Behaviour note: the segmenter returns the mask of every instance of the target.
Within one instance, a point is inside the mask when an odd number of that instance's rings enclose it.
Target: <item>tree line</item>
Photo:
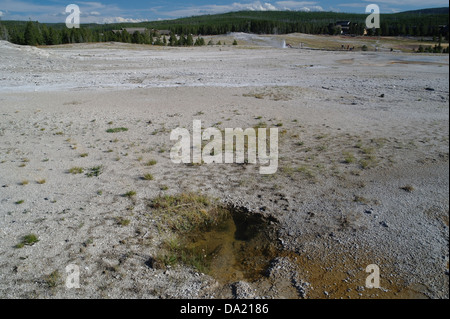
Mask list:
[[[37,22],[28,21],[24,27],[18,26],[13,26],[8,29],[5,25],[0,25],[0,39],[7,40],[14,44],[35,46],[40,45],[52,45],[93,42],[118,42],[139,44],[158,45],[181,46],[199,46],[206,45],[205,40],[199,36],[194,40],[194,36],[191,34],[177,36],[175,33],[171,32],[170,36],[159,36],[156,31],[148,30],[142,33],[137,31],[132,34],[124,30],[114,32],[113,30],[104,30],[87,27],[76,28],[70,29],[58,26],[53,27]]]
[[[134,24],[125,23],[117,24],[84,24],[80,29],[67,29],[64,24],[42,24],[38,22],[8,21],[0,22],[0,39],[4,39],[16,44],[37,45],[48,45],[90,42],[108,42],[113,41],[129,43],[180,46],[205,45],[202,35],[217,35],[232,32],[243,32],[259,34],[285,34],[292,33],[319,34],[339,35],[340,31],[335,25],[337,21],[344,20],[351,21],[349,33],[353,35],[363,35],[366,31],[369,36],[395,36],[440,37],[447,42],[449,38],[448,23],[448,8],[445,10],[434,11],[430,13],[420,12],[410,12],[395,14],[385,14],[381,16],[381,28],[373,30],[365,30],[365,24],[366,14],[356,14],[329,12],[291,12],[287,11],[263,12],[245,11],[214,15],[208,15],[162,21],[146,22]],[[149,31],[144,33],[112,32],[117,29],[132,28],[145,28],[149,30],[171,30],[170,36],[160,36],[155,32]],[[192,35],[197,35],[195,40]]]

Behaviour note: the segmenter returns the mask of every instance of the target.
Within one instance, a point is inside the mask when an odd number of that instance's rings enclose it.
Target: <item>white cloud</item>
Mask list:
[[[366,8],[367,6],[367,4],[361,3],[341,3],[343,4],[339,4],[336,6],[342,7],[359,8]]]
[[[324,9],[320,6],[319,6],[317,2],[309,1],[278,1],[275,3],[277,6],[279,11],[280,10],[305,11],[307,12],[314,11],[324,11]]]
[[[103,23],[109,24],[112,23],[136,23],[150,21],[146,19],[137,19],[118,17],[105,17],[107,18],[103,18]]]
[[[206,14],[214,14],[235,11],[242,11],[246,10],[253,11],[276,11],[280,10],[311,11],[323,11],[323,8],[317,5],[317,2],[311,1],[290,1],[280,1],[273,3],[257,1],[246,3],[235,2],[229,5],[214,5],[192,6],[176,10],[164,12],[155,12],[161,15],[173,17],[182,17]]]
[[[3,12],[1,10],[0,12],[0,17],[4,16],[3,15]]]
[[[31,19],[43,22],[64,23],[68,14],[65,11],[66,6],[72,2],[70,1],[64,2],[55,0],[53,4],[45,5],[35,4],[28,0],[0,0],[0,7],[3,12],[8,12],[8,19],[17,20]],[[125,10],[120,8],[116,5],[110,4],[107,5],[100,2],[88,1],[76,1],[75,3],[80,6],[82,20],[81,23],[93,23],[98,22],[102,23],[102,19],[105,17],[119,17],[124,15],[128,15]]]

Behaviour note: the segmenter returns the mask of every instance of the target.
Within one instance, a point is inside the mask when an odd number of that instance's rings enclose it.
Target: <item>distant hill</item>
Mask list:
[[[419,14],[419,15],[423,14],[427,15],[428,14],[433,14],[442,15],[449,14],[449,7],[442,7],[440,8],[434,8],[424,9],[409,11],[401,12],[404,14]]]
[[[295,33],[336,35],[341,33],[342,28],[336,27],[336,22],[346,20],[350,21],[348,33],[354,35],[364,35],[367,13],[311,12],[287,11],[241,11],[219,14],[188,17],[170,20],[135,23],[98,24],[82,24],[81,29],[67,29],[64,23],[52,24],[32,23],[28,21],[0,21],[0,39],[5,38],[14,43],[21,44],[55,44],[81,42],[99,42],[112,41],[142,43],[153,43],[151,36],[156,37],[157,43],[168,41],[169,37],[165,39],[159,39],[158,33],[154,33],[145,40],[138,34],[131,35],[112,31],[127,28],[146,28],[150,30],[167,30],[178,35],[215,35],[233,32],[242,32],[258,34],[284,34]],[[368,30],[368,35],[381,36],[402,36],[435,37],[441,36],[448,41],[448,28],[441,28],[449,23],[449,8],[440,8],[426,9],[390,14],[381,14],[381,28],[374,30]]]
[[[100,25],[106,29],[118,29],[128,27],[143,27],[159,29],[168,29],[183,26],[196,26],[209,24],[213,23],[218,25],[225,24],[229,25],[243,21],[244,23],[262,21],[276,23],[292,24],[293,23],[321,23],[319,24],[333,23],[339,20],[349,20],[353,22],[364,22],[368,14],[329,12],[313,12],[291,11],[238,11],[227,13],[186,17],[168,20],[164,20],[134,23],[93,24],[83,24],[83,27],[90,28],[98,28]],[[388,22],[403,20],[416,20],[420,23],[429,23],[434,19],[441,24],[448,23],[449,7],[423,9],[390,14],[382,14],[382,18]],[[3,21],[2,24],[17,26],[25,26],[27,21]],[[49,23],[45,24],[58,28],[65,27],[65,23],[59,23],[55,24]]]

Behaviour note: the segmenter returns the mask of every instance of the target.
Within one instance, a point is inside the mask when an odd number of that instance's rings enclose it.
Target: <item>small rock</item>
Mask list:
[[[378,97],[383,98],[385,97],[385,94],[382,94]]]
[[[435,91],[435,89],[433,88],[428,87],[426,88],[425,89],[425,90],[430,91]]]
[[[373,210],[372,209],[368,209],[364,211],[366,212],[364,213],[369,214],[373,214]]]
[[[380,222],[380,225],[387,228],[388,226],[389,228],[388,224],[384,221]]]
[[[235,299],[246,299],[255,298],[256,296],[253,289],[248,282],[240,281],[232,284],[232,288],[233,294]]]
[[[325,296],[329,296],[329,293],[326,291],[324,291]]]

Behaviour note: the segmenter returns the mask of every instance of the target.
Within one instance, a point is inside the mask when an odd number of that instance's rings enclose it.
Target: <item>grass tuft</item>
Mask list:
[[[145,174],[144,174],[142,178],[143,180],[147,180],[149,181],[154,179],[153,175],[149,173]]]
[[[84,172],[84,168],[80,167],[73,167],[71,168],[67,171],[71,174],[80,174]]]
[[[144,164],[146,165],[144,166],[153,166],[157,164],[157,161],[153,159],[151,160],[150,160]]]
[[[128,128],[122,127],[118,127],[120,128],[115,128],[107,129],[106,132],[109,133],[115,133],[124,132],[128,131]]]
[[[89,177],[97,177],[101,174],[103,173],[103,167],[101,164],[100,166],[96,166],[89,169],[89,172],[86,173],[86,176]]]
[[[123,197],[127,197],[130,198],[136,196],[137,192],[136,194],[136,191],[130,190],[132,191],[129,191],[124,194],[123,193]]]
[[[33,234],[28,234],[30,235],[23,236],[21,242],[15,246],[17,247],[15,248],[22,248],[25,246],[31,246],[38,242],[39,240],[37,235]]]
[[[49,288],[54,288],[60,284],[61,282],[61,275],[58,271],[57,269],[50,274],[45,277],[45,281],[47,284]]]

